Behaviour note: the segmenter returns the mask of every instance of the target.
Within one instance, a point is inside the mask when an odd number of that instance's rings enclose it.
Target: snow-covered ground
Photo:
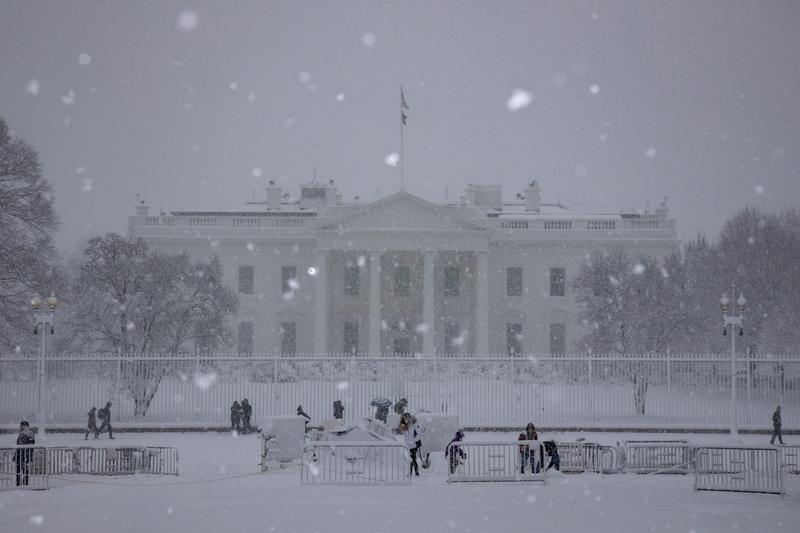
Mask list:
[[[114,444],[176,446],[180,453],[181,476],[68,476],[51,480],[51,490],[38,492],[16,491],[0,492],[0,531],[52,531],[61,533],[105,531],[124,532],[356,532],[415,533],[448,531],[508,533],[526,531],[597,532],[640,532],[659,531],[703,533],[741,531],[763,532],[796,531],[800,510],[800,480],[791,475],[786,478],[787,496],[692,491],[692,476],[619,474],[602,476],[594,474],[552,475],[549,485],[514,483],[446,484],[445,464],[438,453],[431,471],[426,471],[409,486],[366,487],[300,486],[298,468],[261,474],[259,464],[260,443],[257,435],[233,437],[229,434],[122,433],[117,435]],[[569,441],[581,436],[591,441],[611,444],[624,438],[649,438],[653,435],[600,433],[546,434],[541,437]],[[38,442],[49,445],[84,445],[81,435],[55,433]],[[728,435],[659,435],[663,438],[685,438],[696,443],[731,442]],[[483,434],[468,435],[468,439],[515,439],[515,434]],[[765,444],[765,436],[742,436],[736,440],[748,444]],[[13,435],[0,435],[0,445],[13,444]],[[106,438],[89,444],[111,444]]]

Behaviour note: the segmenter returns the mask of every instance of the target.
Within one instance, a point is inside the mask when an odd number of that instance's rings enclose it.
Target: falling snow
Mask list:
[[[533,100],[533,95],[529,92],[522,89],[515,89],[512,93],[507,102],[508,111],[516,112],[529,106]]]

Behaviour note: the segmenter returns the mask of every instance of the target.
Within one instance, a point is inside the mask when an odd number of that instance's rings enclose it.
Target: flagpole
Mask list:
[[[403,191],[405,190],[404,179],[404,123],[403,116],[404,112],[403,105],[404,100],[403,97],[402,84],[401,86],[401,93],[400,112],[401,119],[400,128],[401,132],[400,139],[400,162],[401,184],[400,190]]]

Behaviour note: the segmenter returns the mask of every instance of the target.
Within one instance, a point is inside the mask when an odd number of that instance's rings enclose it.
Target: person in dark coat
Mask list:
[[[546,453],[550,456],[550,460],[546,470],[548,470],[553,467],[560,472],[560,458],[555,441],[544,441],[544,448]]]
[[[403,397],[395,403],[393,410],[395,414],[403,416],[408,405],[408,401],[407,398]]]
[[[251,430],[251,423],[252,407],[249,402],[246,398],[241,402],[243,432],[248,434]]]
[[[781,428],[782,428],[781,411],[781,407],[777,406],[775,411],[772,416],[773,432],[770,444],[774,444],[775,438],[777,437],[781,445],[784,445]]]
[[[98,437],[98,429],[97,425],[96,414],[97,408],[93,406],[88,413],[87,430],[85,434],[85,440],[87,440],[90,433],[94,434],[96,440]]]
[[[333,414],[335,419],[343,419],[344,412],[344,408],[342,403],[340,400],[336,400],[333,404]]]
[[[112,402],[108,401],[105,407],[100,409],[97,413],[97,415],[101,422],[101,426],[95,433],[95,438],[99,437],[99,434],[103,432],[107,429],[109,434],[109,439],[114,439],[112,431],[111,420],[111,416],[110,409],[112,405]]]
[[[524,474],[526,463],[530,462],[530,473],[538,473],[539,469],[536,457],[536,450],[531,450],[530,445],[520,445],[519,448],[520,452],[521,466],[520,473]],[[526,427],[525,433],[520,433],[518,439],[520,441],[538,441],[538,434],[533,423],[528,423]]]
[[[465,434],[461,431],[457,431],[454,437],[447,446],[445,450],[445,456],[448,460],[450,474],[453,475],[458,465],[463,463],[467,456],[458,443],[462,442]]]
[[[306,413],[304,411],[302,405],[298,405],[296,412],[297,416],[302,416],[306,418],[306,425],[311,421],[311,417]]]
[[[238,401],[234,401],[230,409],[231,430],[241,431],[241,427],[242,409]]]
[[[29,470],[33,457],[33,450],[29,448],[15,449],[16,477],[16,486],[29,485]],[[35,445],[35,437],[27,421],[21,421],[18,436],[16,440],[17,446],[28,446]]]

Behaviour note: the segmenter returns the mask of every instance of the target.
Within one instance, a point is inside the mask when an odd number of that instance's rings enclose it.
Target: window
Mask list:
[[[522,267],[507,267],[507,296],[522,296]]]
[[[281,292],[285,295],[294,291],[298,287],[297,280],[297,268],[294,266],[281,266],[281,277],[282,287]]]
[[[394,270],[394,278],[393,282],[394,296],[409,296],[410,278],[410,270],[408,266],[397,266]]]
[[[518,355],[522,353],[522,323],[507,323],[507,355]]]
[[[358,266],[352,265],[346,265],[344,272],[344,294],[350,296],[359,296],[359,270]]]
[[[344,322],[344,337],[343,352],[347,354],[357,354],[359,351],[359,324],[356,322]]]
[[[565,296],[565,268],[550,268],[550,296]]]
[[[294,355],[296,352],[296,322],[281,322],[281,355]]]
[[[457,267],[445,267],[444,272],[444,296],[460,296],[460,269]]]
[[[566,328],[564,323],[552,323],[550,326],[550,353],[557,354],[561,354],[565,353],[566,339]]]
[[[253,350],[253,338],[254,330],[253,323],[249,321],[244,321],[239,323],[238,332],[238,353],[243,354],[252,354]]]
[[[444,338],[445,344],[444,349],[444,353],[451,354],[459,352],[459,348],[463,343],[463,339],[461,336],[460,327],[457,322],[449,322],[445,324]]]
[[[246,294],[253,294],[254,284],[254,267],[251,265],[239,265],[239,276],[238,281],[239,289],[239,293]]]
[[[397,337],[393,339],[393,352],[396,354],[407,354],[411,352],[410,345],[410,338],[399,338]]]

